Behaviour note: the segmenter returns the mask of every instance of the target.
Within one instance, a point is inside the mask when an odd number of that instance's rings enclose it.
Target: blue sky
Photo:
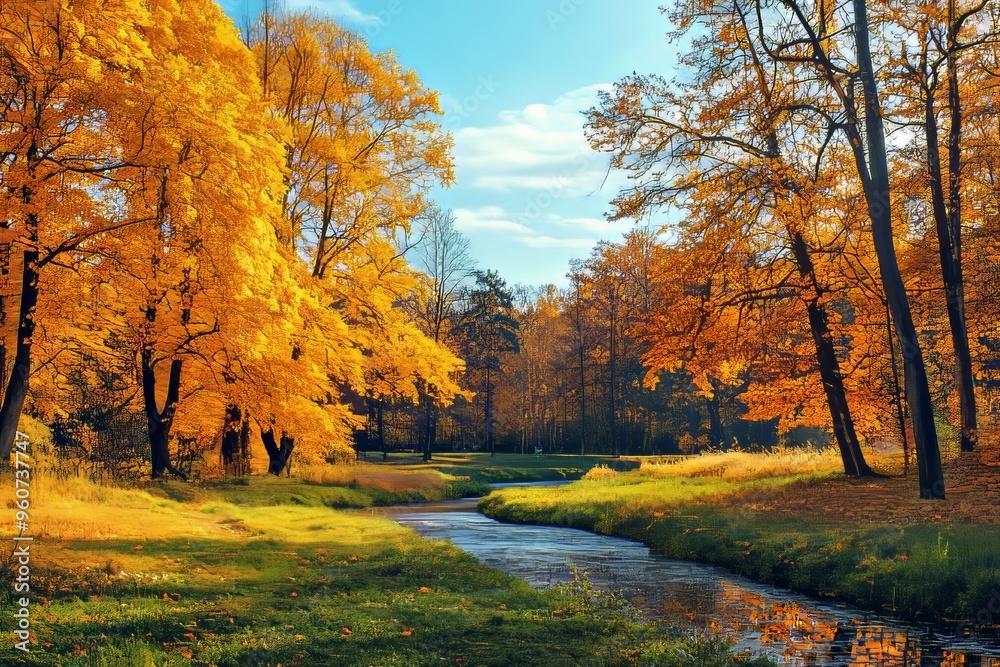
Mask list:
[[[509,284],[564,284],[570,258],[585,257],[599,239],[617,240],[630,225],[608,223],[603,216],[623,177],[608,173],[608,156],[590,152],[583,134],[581,112],[594,104],[596,91],[633,72],[669,74],[675,59],[664,35],[671,27],[657,7],[663,0],[361,0],[285,0],[289,10],[314,8],[365,35],[373,51],[392,50],[403,65],[416,71],[425,84],[440,91],[445,114],[443,125],[455,135],[456,184],[434,194],[440,206],[455,210],[459,227],[470,240],[472,254],[482,269],[497,269]],[[237,22],[260,11],[261,0],[219,0]]]

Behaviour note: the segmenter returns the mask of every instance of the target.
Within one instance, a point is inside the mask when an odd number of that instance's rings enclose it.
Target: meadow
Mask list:
[[[309,665],[735,665],[725,643],[644,622],[613,596],[595,596],[572,585],[542,592],[480,563],[449,543],[427,540],[383,517],[376,505],[454,497],[480,483],[427,467],[429,466],[337,466],[291,478],[251,477],[195,484],[175,482],[137,484],[125,488],[51,471],[37,475],[31,520],[34,537],[31,581],[33,652],[14,651],[13,616],[0,615],[0,651],[7,665],[146,666],[196,665],[226,667]],[[4,569],[5,604],[11,602],[10,562]],[[464,460],[452,464],[481,469],[497,464]],[[0,484],[13,484],[6,473]]]

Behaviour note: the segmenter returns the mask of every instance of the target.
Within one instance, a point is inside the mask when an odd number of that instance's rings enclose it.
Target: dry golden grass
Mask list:
[[[97,484],[82,477],[57,478],[53,476],[37,475],[32,488],[31,532],[37,538],[74,539],[138,539],[176,536],[180,532],[202,535],[219,531],[208,529],[197,515],[173,500],[155,496],[146,491]]]
[[[364,487],[376,488],[390,492],[399,492],[445,486],[446,480],[439,472],[431,470],[408,470],[385,466],[380,466],[364,463],[301,467],[298,471],[300,477],[305,481],[319,484],[344,486],[353,484]]]
[[[179,537],[239,540],[255,537],[311,543],[330,539],[331,533],[351,533],[361,545],[370,537],[371,526],[363,520],[353,524],[350,514],[333,511],[325,506],[311,507],[290,505],[272,506],[240,506],[198,493],[191,500],[179,501],[154,495],[144,489],[124,488],[98,484],[83,477],[58,478],[39,475],[32,488],[31,532],[36,539],[45,538],[57,540],[137,540],[167,539]],[[12,481],[5,474],[0,485]]]
[[[766,453],[730,452],[711,453],[686,459],[661,462],[651,459],[642,461],[638,474],[651,477],[715,477],[729,481],[747,481],[772,477],[837,472],[843,468],[837,448],[812,449],[780,447]]]
[[[620,473],[602,464],[596,466],[583,475],[582,479],[589,480],[601,480],[614,478],[620,475]]]

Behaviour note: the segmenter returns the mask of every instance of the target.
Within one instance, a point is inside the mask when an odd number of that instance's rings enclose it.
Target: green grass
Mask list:
[[[808,480],[826,475],[818,473],[733,482],[716,477],[647,477],[636,473],[583,481],[553,489],[504,489],[481,499],[480,508],[486,515],[505,521],[569,526],[642,541],[666,557],[704,562],[727,567],[735,573],[816,596],[833,597],[871,610],[890,612],[905,618],[943,623],[970,622],[985,625],[1000,625],[1000,614],[991,612],[1000,596],[1000,526],[973,524],[898,527],[879,524],[875,515],[869,525],[859,526],[835,520],[821,523],[793,518],[776,518],[768,513],[728,505],[724,499],[732,492],[800,484],[794,492],[808,494]]]
[[[242,478],[226,482],[210,482],[197,486],[175,481],[170,481],[150,487],[151,493],[182,502],[204,502],[210,497],[238,506],[255,507],[287,505],[309,507],[326,507],[338,509],[355,509],[411,503],[430,502],[467,497],[479,497],[492,490],[487,484],[469,480],[441,478],[438,483],[411,488],[384,488],[351,481],[341,484],[329,484],[295,478],[264,477]]]
[[[585,456],[562,454],[551,455],[515,454],[498,453],[494,456],[480,453],[437,453],[428,464],[411,455],[390,455],[388,463],[375,465],[391,466],[410,471],[433,470],[449,476],[484,483],[511,482],[526,482],[580,479],[586,472],[598,465],[613,465],[625,469],[638,467],[638,461],[615,459],[605,456]]]
[[[645,624],[623,612],[614,600],[566,588],[541,592],[496,570],[484,566],[448,542],[429,541],[383,517],[373,508],[345,511],[331,508],[341,503],[366,503],[365,490],[255,477],[246,482],[197,486],[169,483],[138,490],[100,488],[80,480],[39,480],[33,507],[32,618],[35,644],[29,656],[13,651],[12,615],[0,614],[0,654],[4,665],[193,665],[227,667],[291,665],[735,665],[722,643],[686,637]],[[9,582],[2,582],[5,608],[12,602]]]

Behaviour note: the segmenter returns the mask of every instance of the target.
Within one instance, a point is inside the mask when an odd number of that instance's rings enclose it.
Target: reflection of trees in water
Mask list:
[[[745,589],[731,582],[702,580],[689,582],[674,581],[667,585],[645,587],[628,596],[633,604],[647,611],[650,616],[666,622],[690,623],[736,642],[756,641],[762,649],[781,658],[783,663],[793,665],[839,665],[885,667],[1000,667],[1000,659],[946,650],[918,633],[908,633],[856,620],[841,621],[831,615],[785,600],[779,601]]]
[[[715,614],[719,601],[719,584],[714,581],[672,581],[666,586],[643,586],[635,592],[630,591],[629,598],[632,603],[645,610],[651,616],[661,620],[680,623],[692,623],[705,628]]]
[[[473,512],[443,512],[430,522],[425,515],[417,522],[401,520],[429,538],[452,538],[456,544],[487,563],[543,588],[566,582],[572,566],[587,574],[592,587],[625,593],[623,597],[646,616],[666,624],[701,630],[708,636],[728,638],[737,652],[766,652],[780,664],[801,666],[856,667],[1000,667],[1000,659],[980,656],[986,646],[1000,645],[1000,632],[981,630],[964,644],[951,640],[945,642],[933,632],[889,620],[887,627],[868,620],[851,619],[854,614],[783,592],[768,595],[726,579],[716,568],[697,564],[657,559],[641,545],[603,536],[587,535],[561,528],[500,525]],[[942,644],[966,650],[964,654],[943,648]]]

